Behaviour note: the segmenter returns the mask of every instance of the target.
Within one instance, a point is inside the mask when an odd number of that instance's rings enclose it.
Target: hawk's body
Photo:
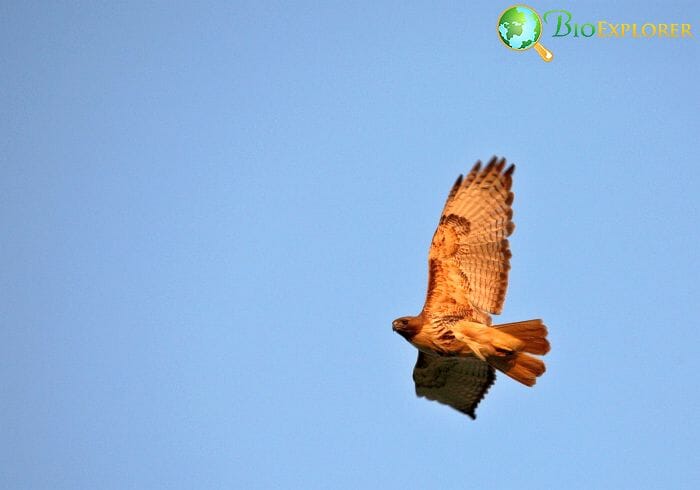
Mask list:
[[[544,362],[528,354],[544,355],[549,349],[546,327],[538,320],[491,326],[491,314],[501,313],[507,287],[510,255],[508,237],[514,229],[511,205],[514,197],[511,191],[513,165],[504,171],[505,161],[493,158],[482,171],[479,161],[464,179],[460,174],[449,195],[429,251],[429,281],[427,297],[422,313],[415,317],[403,317],[394,321],[394,328],[420,351],[414,372],[417,394],[449,405],[473,417],[475,408],[495,379],[494,368],[531,387],[545,370]]]

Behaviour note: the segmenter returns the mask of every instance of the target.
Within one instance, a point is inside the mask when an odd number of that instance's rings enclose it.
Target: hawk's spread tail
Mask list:
[[[544,355],[549,351],[550,345],[546,337],[548,331],[540,319],[524,321],[493,326],[523,342],[523,346],[518,351],[503,357],[489,357],[488,362],[497,369],[519,382],[528,386],[533,386],[537,378],[545,372],[545,365],[543,361],[528,354]]]
[[[525,321],[496,325],[493,327],[516,338],[524,343],[524,347],[517,350],[537,355],[543,355],[550,351],[550,345],[546,337],[548,332],[546,327],[543,323],[541,319],[534,319]]]
[[[536,382],[536,378],[543,374],[546,370],[544,362],[537,358],[525,353],[516,353],[503,357],[491,357],[487,360],[491,365],[522,384],[529,386],[533,386]]]

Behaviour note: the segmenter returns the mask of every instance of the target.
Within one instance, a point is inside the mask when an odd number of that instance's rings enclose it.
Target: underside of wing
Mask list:
[[[437,229],[433,237],[429,254],[429,277],[428,292],[424,312],[429,316],[443,316],[452,315],[469,318],[485,323],[490,323],[489,313],[501,313],[505,298],[511,255],[507,238],[513,231],[512,210],[513,193],[511,193],[513,165],[504,170],[506,161],[494,158],[482,169],[479,161],[465,178],[459,177],[450,192]]]
[[[458,358],[454,357],[443,357],[420,352],[413,373],[417,395],[449,406],[475,419],[475,409],[495,380],[495,370],[485,362],[475,357]]]

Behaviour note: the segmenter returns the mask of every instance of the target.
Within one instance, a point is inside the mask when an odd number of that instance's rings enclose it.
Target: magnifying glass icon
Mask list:
[[[516,51],[523,51],[534,47],[544,62],[551,62],[554,54],[538,42],[542,33],[542,22],[536,11],[530,7],[523,5],[514,5],[503,11],[499,17],[497,26],[497,30],[499,37],[505,46]]]

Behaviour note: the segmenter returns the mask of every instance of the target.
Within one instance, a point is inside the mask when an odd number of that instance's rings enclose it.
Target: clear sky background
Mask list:
[[[508,2],[231,2],[190,4],[166,2],[2,2],[0,15],[0,487],[9,489],[302,488],[696,488],[700,479],[698,250],[699,18],[694,2],[547,2],[532,5],[540,12],[565,7],[577,22],[692,22],[695,39],[555,39],[548,24],[541,40],[556,56],[548,65],[533,51],[518,53],[505,48],[496,36],[496,19]],[[547,372],[531,390],[501,375],[471,420],[449,408],[415,397],[411,376],[416,350],[390,330],[393,318],[419,312],[426,292],[428,245],[454,177],[495,154],[516,162],[512,274],[502,322],[542,317],[551,330]]]

